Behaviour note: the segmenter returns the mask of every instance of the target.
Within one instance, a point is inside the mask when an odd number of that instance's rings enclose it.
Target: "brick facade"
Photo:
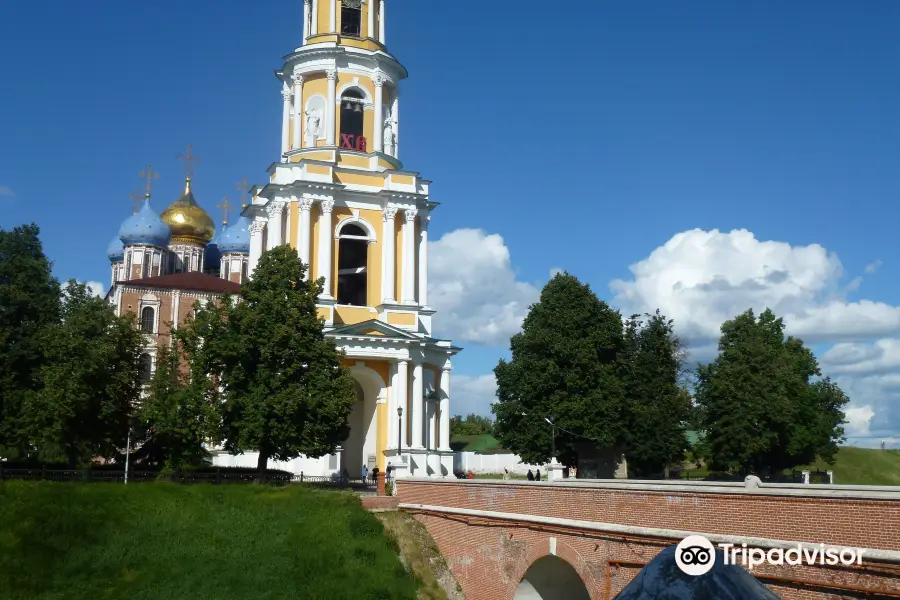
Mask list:
[[[900,492],[892,498],[781,495],[743,492],[737,489],[682,486],[661,490],[649,489],[658,486],[527,483],[510,482],[406,480],[399,484],[399,501],[403,504],[448,507],[655,528],[900,551]],[[511,600],[522,577],[533,562],[552,551],[575,567],[594,600],[613,598],[661,549],[676,544],[678,540],[606,533],[575,528],[430,512],[414,511],[432,535],[462,587],[467,600]],[[900,598],[900,565],[870,562],[862,567],[758,567],[753,573],[783,598],[857,598],[850,588],[891,591]]]

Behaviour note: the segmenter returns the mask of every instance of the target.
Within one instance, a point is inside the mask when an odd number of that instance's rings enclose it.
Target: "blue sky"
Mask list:
[[[900,4],[886,0],[855,4],[837,1],[630,3],[564,3],[388,0],[388,46],[411,73],[403,88],[401,160],[433,181],[432,197],[443,204],[432,219],[434,302],[446,300],[441,332],[467,348],[456,362],[460,410],[488,410],[494,363],[506,353],[506,340],[553,269],[567,269],[623,311],[661,307],[704,354],[722,315],[761,305],[778,305],[797,333],[816,339],[816,350],[852,395],[860,443],[873,436],[900,438],[900,308],[895,205],[900,195],[900,39]],[[149,163],[162,174],[153,197],[158,211],[178,197],[184,169],[176,157],[190,143],[201,160],[194,177],[196,198],[215,216],[222,196],[237,198],[236,181],[262,182],[280,144],[281,95],[273,71],[300,41],[302,1],[161,0],[151,3],[30,0],[0,4],[0,47],[3,100],[0,123],[0,227],[37,221],[58,276],[109,282],[104,248],[130,210],[139,171]],[[460,242],[476,254],[463,261],[456,251]]]

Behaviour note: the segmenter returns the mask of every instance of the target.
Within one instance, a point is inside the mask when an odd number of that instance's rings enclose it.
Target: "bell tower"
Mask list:
[[[387,51],[384,24],[385,0],[304,0],[303,44],[288,57],[283,69],[276,73],[281,85],[282,104],[281,158],[282,162],[293,162],[320,149],[336,149],[349,156],[370,158],[368,168],[400,168],[398,157],[400,81],[407,76],[406,69]],[[357,165],[361,162],[357,158],[348,161]]]
[[[269,167],[267,183],[251,188],[252,202],[241,211],[249,233],[249,278],[264,252],[287,243],[309,267],[307,276],[324,282],[316,308],[325,325],[325,332],[346,354],[346,364],[362,388],[361,399],[349,420],[352,434],[335,462],[355,473],[364,464],[378,465],[383,471],[390,460],[396,473],[452,477],[453,453],[449,445],[450,358],[461,349],[432,336],[432,310],[428,300],[428,227],[437,205],[430,197],[430,181],[404,167],[399,158],[400,86],[408,72],[387,49],[385,33],[385,0],[304,0],[301,43],[275,73],[282,110],[278,159]]]

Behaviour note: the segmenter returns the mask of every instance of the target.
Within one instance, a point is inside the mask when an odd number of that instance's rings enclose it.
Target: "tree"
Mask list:
[[[691,414],[691,400],[679,386],[678,382],[685,356],[679,338],[675,335],[672,321],[667,319],[657,310],[655,314],[646,314],[646,322],[633,314],[625,323],[623,346],[619,359],[626,399],[627,424],[625,438],[626,456],[629,475],[638,477],[662,473],[670,464],[682,462],[689,447],[685,433]]]
[[[469,414],[464,418],[460,415],[452,417],[450,421],[450,428],[451,436],[462,435],[479,435],[492,434],[494,425],[492,420],[487,417],[474,414]]]
[[[763,474],[812,462],[817,455],[831,461],[838,445],[844,438],[842,408],[849,400],[838,387],[828,379],[812,382],[813,378],[821,375],[816,358],[800,339],[784,336],[784,322],[767,308],[756,318],[751,309],[722,325],[718,357],[713,363],[698,367],[695,399],[698,406],[698,420],[704,438],[698,449],[713,470]]]
[[[51,274],[52,265],[44,254],[39,237],[39,228],[32,224],[15,228],[11,231],[0,230],[0,449],[27,451],[28,442],[22,434],[22,407],[28,397],[40,389],[40,372],[45,360],[40,345],[43,330],[58,320],[60,311],[60,289],[58,281]]]
[[[26,400],[23,421],[32,443],[40,449],[44,459],[51,459],[61,456],[73,467],[96,456],[112,457],[125,445],[131,418],[140,390],[138,360],[143,341],[132,314],[120,318],[103,299],[94,296],[86,286],[70,280],[65,288],[60,321],[44,329],[41,339],[44,362],[39,374],[44,387]]]
[[[163,465],[165,471],[177,471],[187,465],[200,464],[208,455],[203,446],[204,442],[217,440],[220,420],[218,403],[211,392],[213,381],[202,371],[195,376],[188,369],[190,364],[179,345],[177,331],[170,345],[157,347],[156,369],[149,385],[148,394],[141,407],[140,421],[146,429],[145,453],[150,460]]]
[[[545,420],[550,419],[557,424],[555,444],[560,462],[571,465],[577,462],[576,443],[588,442],[602,448],[617,447],[624,439],[623,392],[615,357],[622,345],[622,320],[620,314],[598,298],[587,284],[582,284],[573,276],[565,273],[557,275],[546,284],[537,303],[531,307],[520,332],[513,336],[510,343],[512,356],[510,361],[501,360],[494,371],[498,383],[497,402],[491,407],[496,417],[494,430],[504,447],[520,455],[524,462],[541,463],[551,458],[554,430]]]
[[[269,459],[288,460],[304,455],[315,458],[331,453],[348,435],[347,418],[357,399],[349,371],[341,366],[343,355],[324,334],[324,322],[317,314],[316,299],[322,290],[323,280],[307,281],[307,268],[289,246],[280,246],[263,254],[250,281],[242,285],[240,302],[234,303],[228,298],[198,309],[194,320],[185,326],[184,340],[194,348],[203,347],[202,353],[188,349],[194,371],[198,369],[217,377],[223,397],[222,416],[224,447],[235,455],[247,450],[258,450],[259,479],[263,479]]]

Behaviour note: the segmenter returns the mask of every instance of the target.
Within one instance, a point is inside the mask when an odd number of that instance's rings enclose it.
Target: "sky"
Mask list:
[[[430,302],[437,309],[436,334],[466,348],[454,361],[453,412],[489,414],[496,386],[492,371],[552,272],[566,271],[589,283],[601,298],[626,314],[660,309],[690,344],[692,361],[711,359],[721,323],[748,308],[770,307],[817,352],[824,374],[831,375],[849,395],[848,444],[900,447],[900,275],[897,201],[900,197],[900,37],[900,2],[878,0],[857,4],[827,0],[550,3],[536,0],[509,2],[388,0],[387,46],[411,73],[402,90],[400,157],[405,167],[433,181],[432,199],[441,203],[430,222]],[[179,197],[185,168],[176,158],[190,143],[199,159],[192,186],[199,202],[218,220],[224,195],[239,203],[238,180],[262,183],[279,152],[282,99],[274,71],[302,39],[302,0],[209,0],[136,2],[33,0],[0,3],[0,228],[36,222],[58,278],[94,282],[99,292],[110,284],[105,248],[130,210],[140,171],[150,163],[160,174],[152,197],[158,211]]]

